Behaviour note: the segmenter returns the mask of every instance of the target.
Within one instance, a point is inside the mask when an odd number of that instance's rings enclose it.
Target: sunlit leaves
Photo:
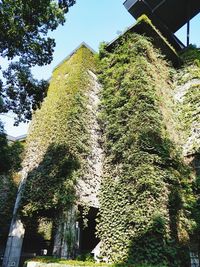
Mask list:
[[[19,121],[31,120],[31,112],[38,107],[43,99],[47,85],[47,83],[43,81],[37,81],[32,78],[30,68],[37,65],[42,66],[48,64],[52,61],[55,44],[55,40],[47,36],[48,32],[56,29],[59,25],[63,25],[65,21],[64,14],[68,12],[68,6],[72,6],[76,1],[62,1],[62,4],[56,1],[50,0],[40,0],[36,2],[32,0],[25,1],[21,0],[12,1],[10,0],[0,1],[0,56],[7,59],[11,62],[4,74],[5,82],[3,86],[3,93],[0,94],[0,99],[3,99],[3,106],[0,106],[0,112],[6,112],[11,110],[16,114],[18,122]],[[0,80],[0,93],[1,91],[2,83]]]
[[[175,184],[174,191],[181,191],[181,159],[173,156],[177,153],[175,147],[166,130],[165,122],[161,108],[161,86],[166,86],[169,78],[169,70],[167,65],[148,39],[142,36],[134,34],[126,34],[109,54],[104,47],[100,54],[102,70],[100,77],[103,86],[100,117],[102,120],[105,157],[104,176],[102,182],[100,198],[101,207],[98,228],[98,233],[102,243],[102,256],[108,257],[110,262],[147,263],[174,266],[179,266],[178,245],[177,238],[172,229],[175,225],[175,217],[172,218],[169,202],[172,197],[177,204],[174,208],[178,225],[179,212],[182,207],[182,200],[179,195],[172,192],[171,183]]]

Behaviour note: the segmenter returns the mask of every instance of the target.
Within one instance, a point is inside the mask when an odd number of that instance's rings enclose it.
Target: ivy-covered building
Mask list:
[[[98,250],[99,260],[117,263],[140,264],[144,263],[162,266],[186,267],[190,266],[190,253],[199,254],[199,233],[200,229],[199,196],[200,118],[199,114],[200,78],[200,52],[192,46],[180,53],[150,20],[147,16],[142,15],[134,26],[109,44],[102,45],[98,57],[88,45],[83,43],[58,65],[53,72],[47,95],[40,109],[35,112],[27,139],[21,176],[22,180],[18,193],[4,260],[4,267],[8,267],[10,262],[15,262],[15,267],[19,262],[19,256],[22,249],[22,255],[45,254],[63,258],[72,258]]]

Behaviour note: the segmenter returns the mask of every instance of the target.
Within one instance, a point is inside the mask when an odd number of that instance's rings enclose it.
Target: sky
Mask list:
[[[123,5],[124,0],[77,0],[77,2],[69,11],[66,15],[66,22],[64,26],[59,26],[56,31],[50,33],[49,36],[54,38],[56,42],[56,46],[54,54],[54,59],[50,65],[42,67],[34,67],[33,72],[36,79],[49,79],[53,70],[62,60],[84,41],[92,48],[96,51],[98,51],[99,44],[104,41],[109,42],[115,38],[121,33],[125,31],[127,28],[135,23],[134,19],[127,11]],[[13,114],[8,114],[5,116],[0,116],[0,118],[4,123],[6,133],[15,137],[27,133],[28,128],[28,124],[21,124],[19,128],[13,126]],[[200,14],[191,20],[191,29],[190,42],[200,47]],[[186,27],[182,27],[176,34],[179,39],[185,44],[186,42]]]

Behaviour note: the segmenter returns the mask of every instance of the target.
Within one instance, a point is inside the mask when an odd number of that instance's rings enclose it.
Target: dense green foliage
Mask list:
[[[7,233],[9,226],[12,214],[12,212],[16,196],[18,182],[19,179],[16,173],[21,167],[21,158],[23,150],[23,145],[18,142],[8,145],[6,137],[2,124],[0,124],[0,230],[1,228],[0,235],[2,245],[4,240],[7,236]]]
[[[100,218],[98,226],[98,233],[102,243],[102,256],[108,257],[109,261],[135,263],[163,264],[169,266],[179,266],[181,257],[179,253],[184,237],[187,241],[189,231],[191,231],[192,223],[185,215],[185,202],[191,191],[190,181],[187,180],[188,176],[187,168],[183,165],[167,130],[166,119],[163,111],[168,108],[162,97],[163,87],[168,89],[170,81],[170,68],[149,41],[144,37],[133,34],[123,36],[120,44],[116,46],[110,54],[104,48],[100,53],[102,66],[102,73],[99,80],[103,83],[101,120],[104,131],[103,135],[106,158],[100,198]],[[181,266],[187,265],[187,255]],[[182,246],[181,252],[185,251]]]
[[[180,143],[182,147],[185,158],[188,164],[192,167],[193,171],[193,182],[192,184],[193,188],[193,192],[189,200],[188,204],[188,208],[190,211],[191,217],[195,220],[195,224],[192,232],[190,235],[191,243],[191,247],[194,247],[194,250],[197,250],[197,244],[199,244],[200,215],[200,172],[199,170],[200,164],[200,106],[199,102],[200,96],[200,54],[199,50],[193,46],[189,46],[185,51],[183,51],[181,56],[184,61],[184,65],[178,71],[174,78],[176,87],[175,85],[176,107],[177,113],[178,115],[179,125],[177,128],[180,134]]]
[[[194,61],[198,63],[200,60],[200,51],[197,47],[193,45],[189,45],[187,48],[182,51],[181,50],[180,56],[184,63],[185,64],[190,65],[194,63]]]
[[[51,211],[51,217],[54,211],[61,213],[69,207],[75,199],[75,186],[77,178],[84,172],[86,158],[90,150],[90,145],[88,136],[87,121],[90,119],[87,111],[87,105],[88,101],[87,90],[89,90],[89,78],[88,69],[94,69],[94,56],[88,49],[82,46],[74,55],[67,60],[54,71],[47,96],[40,110],[35,113],[33,122],[27,142],[25,161],[29,164],[29,173],[23,199],[23,213],[30,216],[38,213]],[[32,157],[34,157],[34,166],[31,165]]]
[[[4,173],[4,172],[8,171],[10,166],[6,166],[11,164],[7,163],[9,162],[8,153],[9,148],[8,145],[6,135],[4,132],[4,128],[2,123],[0,121],[0,173]]]
[[[15,142],[9,145],[7,139],[6,135],[4,132],[4,128],[0,121],[0,174],[11,173],[14,171],[19,171],[21,166],[21,160],[20,155],[23,151],[23,145],[19,142]]]
[[[31,118],[31,110],[37,108],[45,93],[46,87],[46,83],[43,81],[39,82],[33,78],[30,72],[30,67],[37,65],[42,66],[48,64],[52,61],[55,44],[55,40],[47,36],[48,32],[56,29],[60,24],[63,25],[65,21],[64,15],[68,10],[68,4],[73,5],[74,1],[63,1],[43,0],[38,1],[36,6],[35,1],[31,0],[26,1],[22,0],[10,1],[12,0],[0,1],[0,56],[10,61],[9,69],[3,73],[4,77],[6,80],[4,84],[0,81],[0,99],[4,99],[4,105],[1,107],[0,112],[6,112],[12,109],[18,116],[18,120],[21,121]]]
[[[189,265],[189,246],[191,246],[191,238],[198,235],[200,227],[199,200],[199,180],[197,171],[186,166],[181,157],[180,146],[190,138],[191,132],[195,123],[199,124],[199,82],[194,83],[184,93],[183,101],[178,104],[173,104],[172,93],[172,78],[175,73],[176,85],[181,86],[192,80],[199,79],[199,67],[198,62],[177,72],[168,65],[161,54],[153,46],[149,39],[140,35],[127,33],[109,53],[103,47],[100,52],[100,81],[103,85],[99,118],[103,132],[102,141],[105,154],[105,158],[100,196],[100,208],[97,233],[101,241],[101,257],[105,257],[116,266],[129,266],[148,267],[153,266],[184,267]],[[31,229],[31,223],[35,224],[35,230],[50,240],[52,225],[59,221],[58,225],[65,221],[78,197],[76,193],[76,183],[87,171],[87,158],[91,151],[91,137],[88,129],[91,118],[88,110],[89,100],[90,78],[88,70],[95,70],[94,54],[83,46],[70,57],[57,67],[53,74],[47,96],[42,105],[41,109],[35,112],[33,121],[27,142],[25,159],[23,165],[28,174],[27,181],[22,201],[21,214],[27,226]],[[200,146],[196,145],[195,152],[199,151]],[[52,262],[52,259],[44,259],[44,262]],[[71,264],[83,265],[78,261]],[[53,262],[61,262],[57,258]],[[174,112],[175,107],[179,112]],[[200,242],[198,238],[194,242]]]
[[[0,238],[1,242],[0,249],[4,244],[6,240],[10,224],[12,217],[12,213],[16,197],[17,187],[17,185],[13,180],[12,176],[7,174],[2,175],[1,173],[0,178],[0,230],[1,228],[0,234]]]
[[[15,125],[22,121],[30,120],[32,116],[32,111],[40,107],[40,104],[46,95],[47,87],[49,83],[43,80],[39,81],[33,78],[29,67],[25,66],[18,62],[14,62],[16,63],[11,63],[6,71],[4,71],[4,77],[6,80],[6,84],[2,90],[2,96],[4,103],[0,111],[3,112],[7,112],[11,110],[18,116],[15,119]]]

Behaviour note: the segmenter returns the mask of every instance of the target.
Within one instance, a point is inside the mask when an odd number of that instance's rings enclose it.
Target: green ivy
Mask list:
[[[168,109],[167,105],[163,100],[163,91],[168,90],[171,73],[171,69],[163,58],[147,38],[133,33],[123,37],[110,53],[106,52],[105,45],[100,52],[101,64],[101,70],[100,80],[103,86],[101,104],[101,112],[100,116],[103,129],[103,135],[105,155],[105,164],[100,196],[100,217],[98,223],[98,234],[102,242],[102,256],[107,257],[110,262],[125,262],[133,264],[158,264],[170,266],[180,266],[181,259],[187,264],[187,252],[184,260],[179,251],[184,251],[184,245],[181,240],[181,233],[189,226],[182,222],[186,217],[184,207],[185,196],[188,196],[191,185],[187,180],[189,171],[184,165],[177,151],[176,146],[170,136],[164,110]]]
[[[195,62],[196,64],[200,66],[200,50],[194,45],[189,45],[187,48],[182,51],[181,50],[180,56],[183,61],[185,65],[192,64]]]
[[[101,46],[100,55],[101,62],[98,68],[100,72],[99,80],[102,84],[100,113],[99,118],[103,133],[102,140],[105,157],[100,196],[100,207],[97,233],[101,241],[102,257],[107,257],[109,261],[120,265],[159,266],[182,267],[188,265],[188,249],[191,236],[198,232],[200,223],[198,212],[198,196],[194,193],[198,188],[198,183],[191,174],[191,169],[184,164],[180,154],[177,140],[179,135],[175,126],[180,117],[176,118],[177,110],[172,98],[172,79],[177,72],[165,62],[163,55],[152,45],[150,40],[143,36],[131,33],[127,33],[115,46],[111,52],[107,51],[105,45]],[[27,142],[24,165],[29,171],[21,208],[24,218],[38,216],[44,217],[52,216],[56,219],[61,220],[60,214],[64,214],[77,198],[75,187],[78,178],[82,176],[87,166],[87,158],[91,150],[90,137],[88,126],[90,115],[87,109],[89,102],[87,91],[90,86],[89,69],[94,71],[96,63],[93,55],[86,47],[82,47],[69,58],[56,68],[53,74],[47,96],[40,110],[35,113]],[[184,106],[190,105],[191,101],[198,105],[198,87],[194,86],[190,91],[185,94]],[[181,113],[183,117],[182,121],[188,129],[191,123],[190,117],[198,119],[198,114],[194,115],[196,109],[192,108],[189,113]],[[180,71],[178,83],[183,83],[187,81],[186,75],[189,69],[185,68]],[[195,69],[190,68],[193,78],[199,77],[199,70],[197,64]],[[85,218],[86,207],[82,217]]]
[[[31,216],[50,211],[53,214],[61,213],[69,207],[76,199],[75,185],[78,178],[84,171],[86,164],[86,158],[90,150],[89,134],[87,124],[89,117],[87,108],[88,100],[88,93],[90,82],[88,70],[95,70],[95,62],[93,53],[83,46],[69,58],[54,70],[47,96],[40,110],[35,113],[29,135],[27,141],[25,164],[31,164],[33,156],[35,166],[29,166],[29,172],[23,198],[22,211],[25,216]]]

